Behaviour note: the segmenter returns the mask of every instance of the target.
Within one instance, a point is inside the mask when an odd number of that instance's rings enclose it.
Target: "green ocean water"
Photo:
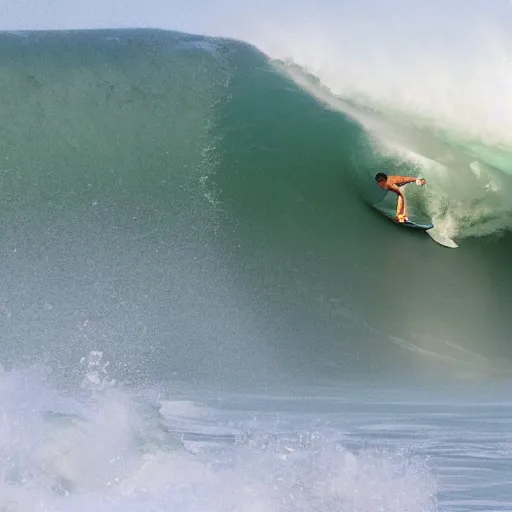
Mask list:
[[[510,358],[511,248],[506,202],[484,194],[453,173],[447,178],[429,174],[429,184],[451,193],[435,212],[458,211],[460,249],[447,251],[425,235],[396,227],[369,206],[382,198],[372,179],[375,172],[416,173],[429,170],[394,152],[381,152],[374,135],[361,119],[329,104],[305,89],[255,48],[240,42],[152,30],[17,33],[0,35],[0,211],[2,219],[0,258],[2,343],[0,361],[7,367],[43,359],[61,378],[72,373],[81,357],[93,350],[103,351],[116,365],[115,370],[124,381],[172,379],[241,384],[247,382],[399,379],[484,379],[509,376]],[[425,148],[425,158],[443,165],[436,149],[449,143],[415,131],[415,148]],[[418,189],[411,192],[411,209],[428,215],[430,204]],[[479,179],[499,182],[498,168],[479,166]],[[461,168],[475,156],[450,146]],[[481,232],[485,237],[464,236]]]

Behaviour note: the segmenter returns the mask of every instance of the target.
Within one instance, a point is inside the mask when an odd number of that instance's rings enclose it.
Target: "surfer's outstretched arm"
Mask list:
[[[393,185],[395,185],[400,186],[411,183],[415,182],[420,185],[422,185],[426,184],[426,180],[424,179],[414,177],[404,176],[390,176],[388,179],[388,183],[390,180]]]

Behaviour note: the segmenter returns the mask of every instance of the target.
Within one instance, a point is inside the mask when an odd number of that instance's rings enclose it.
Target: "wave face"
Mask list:
[[[430,188],[408,192],[411,208],[431,214],[427,190],[448,186],[430,170],[389,148],[374,127],[396,125],[396,119],[333,95],[300,66],[274,61],[247,43],[167,32],[127,30],[0,34],[0,206],[1,210],[0,287],[0,511],[199,511],[413,511],[510,509],[510,392],[503,382],[510,372],[510,234],[490,230],[488,238],[472,237],[459,228],[459,250],[442,249],[425,234],[398,228],[369,207],[381,195],[372,178],[375,171],[425,172]],[[416,130],[415,143],[430,147],[439,140],[432,131]],[[449,202],[441,219],[454,210]]]
[[[78,360],[92,351],[104,351],[122,381],[147,382],[171,379],[238,384],[296,380],[405,378],[455,376],[470,378],[508,374],[511,237],[501,232],[506,210],[492,189],[478,196],[487,171],[500,171],[479,160],[476,184],[463,180],[454,165],[449,178],[436,168],[441,163],[415,153],[401,140],[403,153],[395,151],[399,134],[406,133],[420,147],[442,147],[460,163],[471,160],[468,151],[421,127],[412,133],[382,111],[370,113],[364,105],[342,101],[295,66],[274,63],[251,46],[234,41],[147,30],[135,31],[49,32],[4,34],[0,37],[2,114],[0,122],[2,244],[1,257],[3,342],[0,356],[7,367],[40,359],[54,370],[60,382],[73,381]],[[380,197],[372,179],[376,171],[425,174],[431,191],[409,192],[411,209],[432,214],[439,190],[450,192],[437,213],[442,221],[460,208],[469,215],[484,204],[488,218],[468,225],[497,224],[487,239],[464,237],[465,227],[458,226],[460,249],[448,252],[422,234],[399,229],[368,206]],[[385,126],[396,126],[397,137],[387,141],[375,133]],[[499,195],[509,186],[504,173]]]
[[[299,68],[329,91],[332,107],[344,110],[348,107],[332,100],[337,97],[359,108],[358,116],[384,157],[389,156],[403,160],[406,166],[431,177],[427,201],[429,213],[445,235],[459,237],[491,235],[512,227],[511,139],[512,99],[512,37],[512,5],[504,0],[489,2],[470,0],[466,2],[417,1],[412,3],[401,0],[348,2],[328,0],[317,6],[307,2],[283,0],[278,6],[270,2],[248,4],[226,0],[214,6],[224,13],[222,21],[213,25],[208,11],[203,17],[194,10],[194,19],[182,24],[204,33],[227,35],[251,42],[271,57]],[[309,90],[320,97],[322,93],[318,87]]]

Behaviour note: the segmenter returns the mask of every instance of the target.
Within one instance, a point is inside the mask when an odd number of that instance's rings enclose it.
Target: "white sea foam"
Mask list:
[[[144,393],[123,390],[108,380],[97,378],[98,368],[107,368],[100,353],[93,353],[84,359],[89,362],[84,371],[85,388],[78,385],[76,391],[58,392],[50,386],[43,372],[33,368],[4,373],[0,378],[0,407],[2,414],[0,433],[0,511],[137,511],[141,510],[212,511],[328,511],[333,510],[371,512],[377,509],[384,511],[434,511],[436,485],[423,463],[409,456],[375,451],[353,452],[343,448],[332,429],[302,428],[296,432],[278,433],[268,431],[273,427],[254,419],[246,424],[226,421],[223,433],[218,419],[216,432],[208,428],[216,412],[182,400],[165,402],[162,416]],[[188,439],[189,448],[180,441]]]

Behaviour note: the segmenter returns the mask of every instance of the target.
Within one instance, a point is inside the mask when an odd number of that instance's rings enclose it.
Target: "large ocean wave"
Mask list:
[[[204,33],[235,37],[253,43],[273,59],[287,63],[297,77],[297,66],[302,73],[314,77],[325,91],[313,86],[309,91],[323,97],[328,90],[331,105],[343,109],[336,97],[359,108],[359,119],[366,120],[365,127],[384,157],[391,155],[405,162],[405,169],[427,176],[430,185],[424,202],[434,222],[444,234],[459,238],[497,234],[512,227],[512,125],[512,40],[510,33],[512,9],[506,1],[433,2],[419,1],[413,3],[396,0],[384,3],[365,0],[361,2],[325,2],[317,6],[302,2],[243,4],[227,1],[215,6],[224,15],[213,25],[207,11],[204,15],[190,7],[195,19],[184,24]]]
[[[451,404],[434,415],[429,407],[401,408],[394,401],[413,385],[441,387],[463,382],[464,389],[510,376],[510,235],[501,236],[506,208],[496,201],[509,182],[495,148],[476,165],[466,136],[451,129],[441,135],[433,123],[411,121],[403,112],[333,93],[304,63],[272,60],[248,43],[152,30],[1,33],[0,115],[0,280],[1,362],[0,387],[0,511],[59,510],[281,510],[434,511],[440,498],[428,459],[434,453],[450,509],[466,509],[475,493],[476,508],[507,502],[508,475],[491,455],[495,445],[506,455],[509,411],[496,408],[492,444],[486,422],[471,408],[459,425]],[[408,192],[412,210],[435,213],[434,202],[445,196],[438,213],[440,223],[454,216],[458,196],[469,221],[452,220],[461,247],[451,252],[424,235],[399,228],[368,207],[382,196],[372,177],[376,171],[424,174],[429,187]],[[493,478],[492,483],[468,469],[461,484],[459,453]],[[396,388],[376,411],[374,390]],[[369,410],[360,409],[360,388],[365,388]],[[482,203],[490,214],[482,220],[474,213]],[[413,440],[413,452],[405,451],[401,439]],[[280,388],[286,397],[277,405],[272,401]],[[459,445],[470,433],[476,444]],[[483,155],[481,140],[472,150]],[[466,235],[488,233],[484,240]],[[253,398],[260,389],[264,404]],[[475,184],[463,178],[471,171]]]
[[[488,312],[488,304],[509,293],[507,285],[497,286],[491,275],[499,275],[504,284],[510,269],[505,256],[510,239],[494,237],[484,244],[469,240],[451,254],[424,235],[398,229],[368,207],[382,196],[372,177],[377,172],[425,175],[429,186],[408,192],[411,211],[429,214],[460,238],[472,230],[497,234],[506,227],[507,210],[499,200],[508,186],[504,172],[474,161],[469,153],[426,128],[416,128],[336,97],[301,69],[272,62],[248,44],[156,31],[102,31],[3,34],[2,115],[2,255],[5,356],[9,361],[49,357],[49,346],[57,348],[62,362],[75,359],[76,349],[102,350],[125,362],[128,374],[144,360],[143,378],[170,374],[219,379],[298,375],[306,366],[313,377],[327,361],[358,373],[361,368],[352,362],[362,360],[365,374],[404,365],[415,375],[417,365],[435,368],[440,361],[464,375],[488,373],[506,351],[507,316],[500,302]],[[392,340],[403,339],[418,350],[404,350]],[[395,294],[397,272],[403,275],[403,292]],[[445,163],[430,155],[444,149]]]

